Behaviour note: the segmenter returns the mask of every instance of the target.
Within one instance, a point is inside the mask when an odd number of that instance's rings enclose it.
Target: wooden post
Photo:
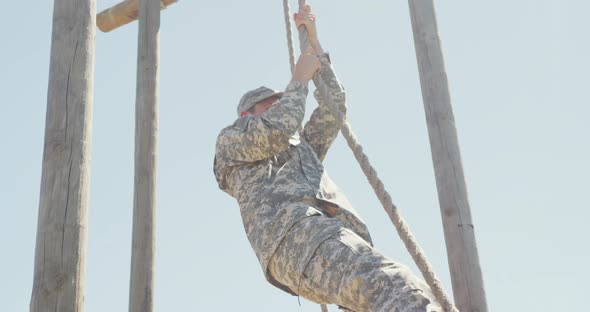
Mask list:
[[[139,13],[139,0],[126,0],[110,8],[105,10],[97,15],[97,25],[100,30],[104,32],[108,32],[138,19]],[[163,9],[179,0],[160,0],[160,8]]]
[[[29,311],[83,311],[85,284],[87,233],[87,214],[90,170],[91,124],[93,92],[95,37],[95,0],[54,0],[53,23],[43,159],[36,243],[33,287]]]
[[[160,0],[140,0],[139,19],[138,53],[136,102],[135,147],[135,172],[131,270],[129,312],[148,312],[153,311],[155,241],[155,210],[156,166],[158,114],[159,45],[160,9]]]
[[[484,287],[467,193],[454,118],[450,100],[447,77],[438,32],[433,0],[409,0],[410,11],[424,103],[440,205],[456,307],[463,312],[487,312],[487,306]]]

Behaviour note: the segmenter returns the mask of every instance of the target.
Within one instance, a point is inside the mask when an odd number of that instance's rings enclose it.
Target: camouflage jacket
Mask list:
[[[309,216],[323,214],[340,219],[343,223],[370,243],[371,239],[367,228],[346,198],[329,177],[321,163],[339,131],[339,123],[331,113],[327,103],[319,99],[317,89],[315,94],[319,104],[312,114],[308,122],[302,127],[308,90],[306,85],[293,81],[287,86],[281,99],[260,117],[249,115],[239,118],[231,125],[222,130],[217,139],[214,166],[214,172],[220,188],[236,199],[240,207],[241,214],[246,233],[268,280],[280,288],[268,274],[267,269],[270,258],[289,229],[297,222]],[[319,74],[325,82],[332,97],[340,109],[345,112],[345,92],[334,73],[327,53],[320,56],[321,67]],[[337,229],[317,229],[316,239],[322,240],[333,234]],[[310,256],[319,242],[310,242],[309,249],[301,252]]]

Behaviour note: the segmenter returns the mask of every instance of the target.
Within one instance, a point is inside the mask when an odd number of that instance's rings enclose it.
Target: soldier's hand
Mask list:
[[[312,31],[315,35],[316,27],[316,18],[315,14],[311,11],[311,7],[308,3],[300,8],[299,12],[294,14],[294,18],[297,28],[304,24],[308,31],[308,32],[312,33]]]
[[[295,69],[293,75],[293,80],[299,81],[305,83],[312,79],[315,72],[319,70],[320,66],[320,62],[318,56],[314,54],[312,49],[309,47],[307,51],[301,54],[295,66]]]
[[[300,8],[299,12],[294,14],[294,20],[298,29],[302,24],[306,27],[308,34],[308,39],[312,47],[319,46],[319,43],[317,33],[316,20],[316,16],[311,10],[311,6],[307,4]],[[321,51],[316,50],[315,53],[321,53]]]

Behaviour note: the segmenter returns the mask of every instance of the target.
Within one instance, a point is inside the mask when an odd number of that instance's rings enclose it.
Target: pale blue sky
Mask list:
[[[439,24],[490,311],[588,311],[590,280],[588,236],[590,170],[589,107],[590,3],[582,0],[458,1],[436,1]],[[233,121],[236,103],[243,92],[261,85],[282,89],[290,79],[281,1],[184,1],[163,11],[161,32],[161,71],[157,233],[156,311],[319,311],[318,305],[295,298],[267,285],[246,239],[235,201],[217,188],[212,171],[215,138],[220,129]],[[350,123],[447,288],[451,288],[418,76],[407,1],[362,1],[317,0],[311,3],[318,14],[319,36],[347,90]],[[0,193],[3,225],[0,229],[0,244],[4,250],[0,266],[0,311],[27,311],[30,298],[44,129],[53,2],[11,1],[0,23],[2,39],[0,81],[4,104],[0,105]],[[137,23],[107,34],[97,33],[87,274],[86,311],[127,311],[133,179],[133,143]],[[343,140],[339,138],[325,162],[328,170],[369,225],[378,249],[416,270]],[[99,12],[119,1],[98,1]],[[308,112],[316,105],[309,100]]]

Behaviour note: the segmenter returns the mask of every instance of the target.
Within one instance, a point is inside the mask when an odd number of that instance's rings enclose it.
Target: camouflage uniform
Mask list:
[[[367,227],[342,193],[330,179],[323,167],[322,161],[339,131],[339,124],[330,112],[330,108],[315,94],[319,104],[312,114],[309,121],[302,127],[308,90],[306,85],[293,80],[287,86],[280,99],[260,117],[249,115],[239,118],[231,125],[222,130],[217,138],[214,171],[219,187],[237,200],[247,236],[256,254],[268,281],[279,288],[292,294],[300,293],[299,285],[305,286],[303,295],[315,301],[335,303],[346,306],[347,301],[334,297],[313,297],[314,293],[338,293],[337,289],[311,290],[314,286],[308,283],[300,283],[305,269],[317,269],[314,274],[321,274],[321,279],[332,273],[336,276],[341,275],[338,271],[323,273],[316,261],[321,250],[332,250],[331,242],[345,232],[355,237],[349,241],[359,240],[365,253],[376,259],[378,252],[371,248],[372,243]],[[332,98],[341,111],[346,112],[344,90],[335,75],[327,54],[321,54],[320,59],[321,67],[319,74],[328,87]],[[265,87],[247,93],[240,103],[237,114],[253,103],[244,103],[245,98],[261,100]],[[381,291],[391,293],[409,287],[404,278],[396,278],[394,285],[400,289],[384,287]],[[352,283],[349,292],[353,292],[358,283]],[[427,311],[402,309],[398,311]],[[366,287],[361,291],[370,293]]]

